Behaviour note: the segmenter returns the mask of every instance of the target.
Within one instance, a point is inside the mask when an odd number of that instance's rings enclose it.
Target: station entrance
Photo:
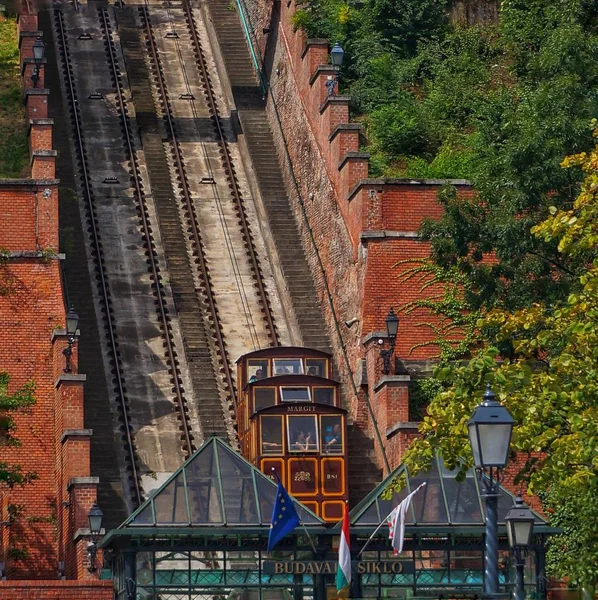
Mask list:
[[[341,523],[332,526],[295,500],[302,526],[281,541],[269,555],[266,549],[277,486],[219,438],[211,438],[142,505],[120,527],[107,533],[102,543],[107,568],[106,576],[114,579],[117,600],[331,600],[339,597],[334,586]],[[350,512],[353,583],[345,598],[395,598],[407,600],[418,598],[481,598],[484,585],[484,512],[476,478],[471,474],[460,484],[438,458],[429,472],[411,478],[401,466]],[[393,556],[385,525],[361,554],[361,550],[378,525],[404,497],[424,480],[428,484],[414,497],[407,522],[405,550],[399,557]],[[544,564],[546,537],[552,533],[544,520],[536,514],[535,537],[527,562],[525,577],[528,597],[546,599]],[[500,572],[501,589],[506,599],[514,587],[515,575],[511,568],[504,518],[514,499],[503,489],[499,498]],[[401,474],[407,482],[402,491],[386,499],[384,493],[392,479]]]

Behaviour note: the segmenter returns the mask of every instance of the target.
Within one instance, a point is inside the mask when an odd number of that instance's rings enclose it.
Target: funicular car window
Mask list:
[[[325,378],[328,377],[326,366],[326,359],[306,359],[306,374]]]
[[[266,359],[257,360],[259,359],[250,359],[247,363],[247,381],[250,383],[266,378],[270,376],[269,369],[269,361]]]
[[[343,442],[342,417],[337,415],[330,415],[328,416],[321,416],[321,440],[322,452],[328,454],[343,454]]]
[[[315,415],[305,416],[288,416],[288,443],[290,452],[316,452],[319,450],[317,416]]]
[[[304,374],[303,368],[303,365],[301,359],[274,359],[274,375]]]
[[[281,400],[285,402],[311,402],[311,397],[309,388],[305,387],[281,387]]]
[[[265,387],[259,388],[255,387],[254,390],[254,399],[255,411],[263,409],[267,407],[275,405],[276,401],[276,388],[272,387]]]
[[[260,416],[261,430],[261,455],[272,454],[278,455],[283,453],[283,429],[282,416]]]
[[[322,404],[334,405],[334,388],[330,387],[321,387],[317,388],[314,388],[313,391],[314,402]]]

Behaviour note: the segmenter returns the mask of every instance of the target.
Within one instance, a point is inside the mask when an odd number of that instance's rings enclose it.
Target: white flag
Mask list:
[[[406,517],[412,498],[426,483],[425,481],[412,492],[388,515],[387,520],[389,528],[389,538],[395,554],[396,555],[401,553],[403,548],[405,531]]]

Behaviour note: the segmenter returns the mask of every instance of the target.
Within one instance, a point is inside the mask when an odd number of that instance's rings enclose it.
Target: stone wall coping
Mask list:
[[[410,375],[401,374],[403,375],[385,375],[381,377],[374,387],[374,391],[377,391],[383,387],[387,386],[394,387],[400,384],[403,385],[411,381]]]
[[[16,178],[14,179],[0,179],[0,187],[34,187],[51,186],[55,186],[59,184],[60,180],[55,178],[53,179],[38,179],[22,178],[18,179]]]
[[[45,88],[27,88],[28,89],[24,90],[24,96],[37,95],[49,95],[50,93],[49,89]]]
[[[380,230],[372,230],[370,231],[365,231],[360,234],[361,241],[367,243],[368,240],[383,239],[389,238],[392,239],[420,239],[418,232],[406,231]]]
[[[328,47],[329,43],[327,39],[323,38],[308,38],[306,41],[301,54],[301,58],[303,59],[311,46],[323,46]]]
[[[73,588],[79,588],[83,589],[92,588],[112,588],[114,584],[112,580],[95,580],[91,579],[77,580],[8,580],[0,581],[0,589],[36,589]]]
[[[327,96],[323,103],[321,105],[319,109],[319,114],[323,114],[327,107],[331,104],[344,104],[348,105],[350,100],[350,96]]]
[[[76,530],[76,531],[73,535],[73,541],[77,541],[81,538],[87,537],[91,537],[91,532],[89,528],[80,528]],[[104,536],[106,532],[104,528],[103,527],[100,531],[98,538]],[[112,580],[108,583],[113,584]]]
[[[89,437],[93,435],[93,429],[68,429],[64,430],[61,436],[61,443],[64,444],[67,439],[73,437]]]
[[[365,345],[374,340],[381,339],[388,339],[387,331],[372,331],[362,338],[361,343]]]
[[[338,166],[338,170],[341,171],[345,164],[350,160],[356,159],[368,161],[370,157],[370,153],[355,151],[351,151],[346,153],[340,162]]]
[[[312,86],[318,78],[321,73],[330,73],[335,74],[339,72],[333,65],[327,64],[322,64],[317,67],[311,75],[309,81],[309,85]]]
[[[100,480],[98,476],[80,476],[78,477],[74,477],[69,480],[67,487],[67,491],[70,491],[71,488],[78,485],[98,485]]]
[[[346,131],[355,131],[359,132],[362,128],[361,124],[357,123],[346,123],[337,125],[329,136],[329,141],[332,142],[339,133]]]
[[[51,342],[54,342],[55,339],[59,337],[66,337],[67,334],[66,329],[62,328],[55,328],[52,332],[51,338]],[[77,329],[75,336],[78,337],[81,335],[80,329]]]
[[[348,199],[349,201],[359,192],[362,187],[369,186],[384,186],[388,185],[405,186],[425,185],[432,186],[440,186],[447,185],[469,187],[472,185],[470,181],[462,179],[423,179],[401,178],[380,178],[378,179],[363,179],[356,183],[352,190],[349,192]]]
[[[57,150],[51,149],[36,149],[31,152],[33,158],[34,157],[39,156],[56,157],[58,154]]]
[[[414,422],[408,421],[410,422],[399,422],[387,429],[386,436],[387,439],[391,437],[396,433],[402,430],[413,431],[417,431],[419,426],[419,422]]]
[[[43,31],[39,30],[21,30],[19,33],[21,37],[43,37]]]
[[[40,251],[20,250],[22,251],[11,251],[7,254],[9,259],[20,259],[24,258],[29,259],[41,258],[45,260],[65,260],[66,256],[64,253],[54,253],[50,255],[46,252]]]
[[[29,121],[29,125],[54,125],[54,119],[52,118],[31,118]]]
[[[55,382],[55,388],[59,388],[61,384],[71,382],[80,382],[82,383],[86,381],[86,374],[72,373],[64,373],[59,375]]]

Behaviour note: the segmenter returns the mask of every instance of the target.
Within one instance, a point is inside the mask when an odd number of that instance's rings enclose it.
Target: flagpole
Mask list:
[[[314,553],[314,558],[317,558],[317,551],[314,543],[312,538],[307,529],[304,523],[300,519],[300,524],[307,536]]]
[[[387,523],[388,519],[392,514],[396,508],[396,506],[387,516],[386,518],[382,520],[370,537],[368,539],[356,557],[359,558],[365,550],[376,534],[379,531],[383,524]],[[425,486],[427,482],[424,482],[418,486],[410,495],[415,494],[420,489]]]

